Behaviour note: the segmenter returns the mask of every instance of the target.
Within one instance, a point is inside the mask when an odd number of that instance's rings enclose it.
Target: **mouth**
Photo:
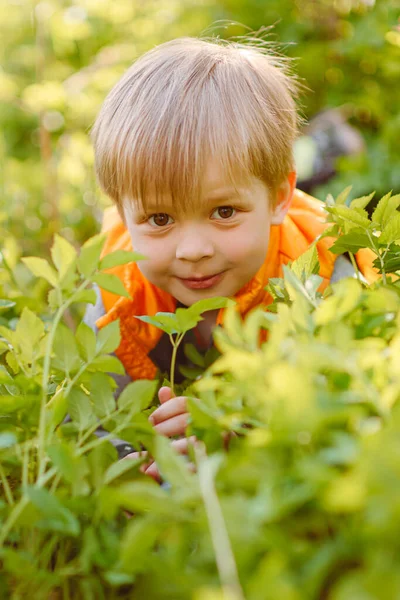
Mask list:
[[[184,285],[190,289],[207,289],[213,287],[218,284],[221,280],[225,272],[221,272],[211,276],[191,278],[184,279],[179,277],[179,279]]]

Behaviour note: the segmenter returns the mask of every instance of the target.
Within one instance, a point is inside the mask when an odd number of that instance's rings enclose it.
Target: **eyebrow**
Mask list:
[[[243,197],[240,193],[239,189],[231,188],[224,188],[219,191],[212,193],[203,200],[203,205],[207,206],[211,206],[225,200],[232,200],[246,206],[250,206],[252,202],[248,199]],[[150,202],[146,207],[146,213],[153,212],[167,212],[174,207],[170,204],[165,204],[161,203],[158,205],[152,205]]]

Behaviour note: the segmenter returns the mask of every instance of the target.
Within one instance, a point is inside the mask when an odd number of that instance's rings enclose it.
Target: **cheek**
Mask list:
[[[264,259],[268,249],[269,231],[264,228],[260,229],[254,224],[243,229],[235,231],[231,238],[223,245],[224,253],[234,262],[246,260],[255,260]]]
[[[140,261],[138,264],[140,271],[145,275],[153,273],[161,272],[166,270],[166,265],[170,264],[170,244],[167,243],[166,239],[156,238],[152,238],[145,236],[131,234],[132,247],[137,251],[146,256],[148,260]]]

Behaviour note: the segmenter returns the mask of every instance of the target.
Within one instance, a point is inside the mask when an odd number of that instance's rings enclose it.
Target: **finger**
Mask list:
[[[196,437],[193,435],[188,438],[184,438],[180,440],[174,440],[171,444],[178,453],[179,454],[187,454],[188,449],[190,445],[194,445],[197,441]],[[157,463],[154,462],[144,470],[144,473],[159,482],[162,480],[161,474],[158,468]],[[188,468],[192,473],[196,473],[196,466],[192,463],[188,463]]]
[[[197,439],[195,436],[191,436],[187,438],[186,437],[181,439],[175,440],[172,441],[171,444],[175,451],[176,451],[180,454],[187,454],[190,446],[194,446],[197,441]]]
[[[149,420],[153,425],[160,423],[185,412],[186,412],[186,398],[182,396],[170,399],[160,406],[150,415]]]
[[[159,391],[158,393],[158,397],[161,404],[162,404],[174,397],[173,393],[171,388],[167,386],[162,386]]]
[[[160,434],[165,436],[170,437],[178,435],[184,435],[189,421],[189,413],[184,413],[173,417],[156,425],[155,426],[155,430]]]
[[[147,456],[147,451],[142,451],[138,452],[134,452],[129,454],[122,458],[124,459],[121,460],[130,459],[139,459]]]
[[[143,472],[147,475],[151,477],[157,481],[157,482],[161,482],[161,475],[155,462],[154,462]]]

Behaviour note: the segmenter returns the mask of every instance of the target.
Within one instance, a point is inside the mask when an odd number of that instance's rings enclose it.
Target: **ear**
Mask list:
[[[293,171],[288,174],[287,178],[279,185],[276,193],[277,201],[271,215],[271,225],[277,225],[281,224],[289,209],[293,196],[295,188],[297,172]]]

